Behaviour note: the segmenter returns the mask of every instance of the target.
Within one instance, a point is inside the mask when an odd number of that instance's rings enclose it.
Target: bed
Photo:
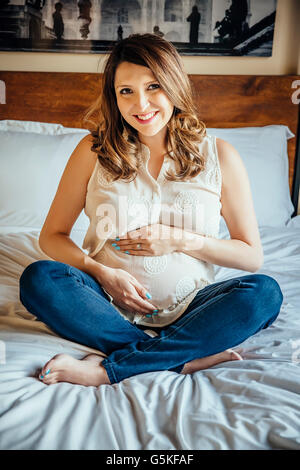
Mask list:
[[[117,384],[88,387],[63,383],[47,386],[38,380],[39,369],[55,354],[65,352],[79,359],[95,350],[59,337],[44,324],[31,315],[19,301],[19,277],[27,265],[39,259],[51,259],[41,251],[38,242],[39,233],[55,192],[64,167],[72,151],[87,132],[80,120],[86,105],[95,98],[101,78],[98,74],[76,73],[0,72],[0,79],[6,84],[6,104],[0,105],[1,174],[0,183],[0,448],[8,450],[202,450],[241,450],[300,449],[300,216],[298,206],[300,157],[299,106],[293,97],[299,76],[220,76],[192,75],[191,79],[199,111],[210,133],[229,141],[237,148],[247,168],[264,252],[264,264],[258,272],[272,276],[278,281],[285,297],[279,316],[269,328],[251,337],[242,344],[244,360],[227,362],[190,375],[182,375],[168,371],[146,373],[126,379]],[[71,237],[80,248],[89,222],[82,211],[72,230]],[[244,271],[215,266],[216,282],[248,273]],[[222,218],[219,237],[230,237]]]

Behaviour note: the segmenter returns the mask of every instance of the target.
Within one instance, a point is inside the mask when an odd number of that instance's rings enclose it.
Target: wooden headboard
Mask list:
[[[208,127],[224,128],[258,126],[277,124],[287,125],[296,136],[288,141],[289,169],[289,183],[296,216],[297,210],[300,179],[300,146],[299,105],[292,102],[292,96],[296,90],[292,86],[293,82],[300,80],[300,76],[294,75],[271,76],[255,75],[190,75],[200,116]],[[9,119],[59,123],[68,127],[84,127],[81,121],[83,113],[87,107],[96,97],[101,84],[101,75],[89,73],[35,72],[5,72],[0,72],[0,80],[4,81],[6,88],[6,104],[0,104],[0,119]]]

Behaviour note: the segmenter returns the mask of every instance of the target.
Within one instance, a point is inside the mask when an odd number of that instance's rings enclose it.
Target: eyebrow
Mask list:
[[[124,85],[120,85],[116,86],[116,88],[125,87],[130,87],[133,85],[122,84]],[[155,80],[152,80],[148,82],[147,82],[143,84],[145,85],[158,81],[154,79]]]

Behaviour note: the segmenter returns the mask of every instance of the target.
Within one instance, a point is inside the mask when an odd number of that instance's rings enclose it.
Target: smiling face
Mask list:
[[[170,100],[160,86],[150,68],[128,62],[122,62],[116,69],[114,86],[119,110],[124,120],[134,128],[138,133],[141,142],[150,141],[151,137],[164,139],[166,135],[167,125],[172,115],[174,107]]]

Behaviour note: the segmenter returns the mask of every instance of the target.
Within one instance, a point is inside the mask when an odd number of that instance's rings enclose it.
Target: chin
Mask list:
[[[147,131],[139,130],[139,133],[146,136],[151,137],[156,135],[162,130],[160,129],[156,130],[154,130],[150,131],[150,129],[147,133]]]

